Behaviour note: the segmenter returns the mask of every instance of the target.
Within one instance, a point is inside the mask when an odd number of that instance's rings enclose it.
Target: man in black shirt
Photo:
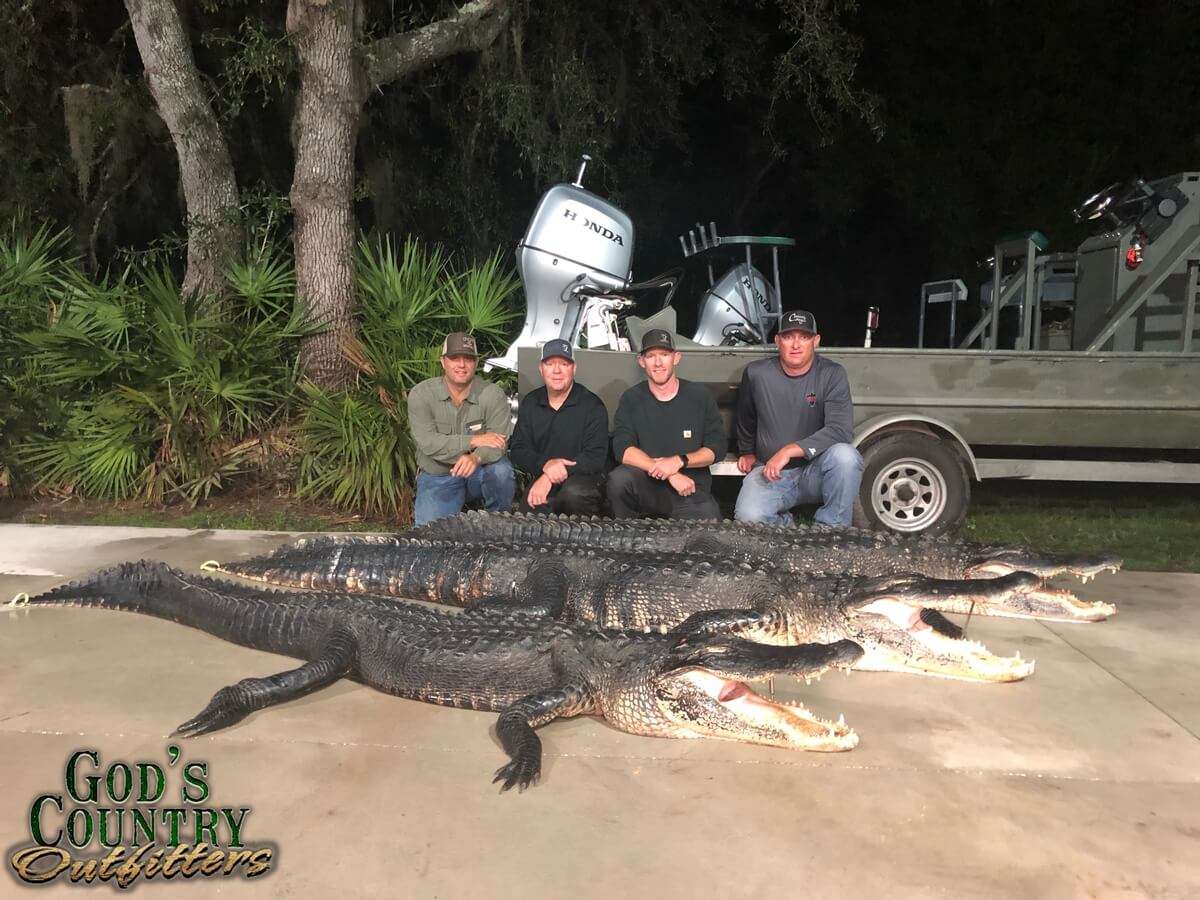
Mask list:
[[[575,365],[572,345],[565,340],[555,339],[543,344],[540,366],[544,386],[528,393],[519,405],[517,422],[509,446],[509,458],[516,467],[535,477],[520,505],[521,511],[542,511],[564,514],[596,515],[601,512],[602,499],[600,483],[608,456],[608,414],[603,402],[584,386],[574,381]]]
[[[615,517],[662,516],[674,518],[720,518],[720,509],[711,494],[711,474],[708,467],[726,452],[727,438],[713,395],[701,385],[679,379],[674,372],[682,357],[675,349],[671,333],[654,328],[644,334],[638,360],[648,379],[627,389],[621,397],[614,421],[613,453],[620,465],[609,474],[608,497]]]

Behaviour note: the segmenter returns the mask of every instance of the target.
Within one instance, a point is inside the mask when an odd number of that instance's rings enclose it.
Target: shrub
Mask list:
[[[21,333],[30,374],[45,396],[56,397],[44,432],[23,442],[17,454],[41,487],[98,499],[143,498],[157,502],[183,500],[193,505],[236,477],[260,467],[264,433],[285,421],[295,394],[297,342],[309,327],[294,300],[294,280],[290,264],[279,252],[263,247],[228,272],[229,296],[222,302],[184,297],[167,267],[133,269],[96,281],[75,277],[50,321]]]
[[[418,382],[439,373],[440,344],[446,332],[465,331],[475,334],[483,354],[500,348],[517,313],[506,304],[520,283],[501,263],[500,254],[454,273],[441,249],[409,240],[397,251],[389,240],[360,241],[356,257],[359,304],[359,337],[343,350],[359,371],[358,386],[350,392],[332,392],[310,385],[305,386],[306,410],[298,428],[305,450],[299,477],[300,495],[326,498],[341,506],[410,519],[416,468],[414,448],[407,420],[406,393]]]

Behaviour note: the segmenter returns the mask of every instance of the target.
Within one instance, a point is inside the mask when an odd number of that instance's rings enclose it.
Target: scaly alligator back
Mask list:
[[[962,559],[972,546],[943,537],[915,537],[848,527],[816,526],[801,528],[721,520],[668,520],[654,519],[616,520],[586,517],[472,511],[432,522],[409,534],[443,540],[557,543],[628,552],[673,552],[753,563],[764,559],[783,571],[797,574],[839,572],[870,576],[914,572],[942,578],[964,578]]]

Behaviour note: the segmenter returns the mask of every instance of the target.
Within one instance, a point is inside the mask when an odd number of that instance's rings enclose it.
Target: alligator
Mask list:
[[[962,631],[938,611],[969,606],[1008,608],[1035,602],[1044,592],[1036,575],[1019,572],[993,579],[940,580],[924,576],[784,575],[772,570],[671,555],[625,554],[546,544],[469,544],[399,537],[359,543],[310,538],[263,556],[219,566],[226,573],[283,586],[390,595],[460,605],[490,600],[576,621],[591,621],[607,627],[670,630],[693,614],[705,613],[704,627],[716,631],[717,611],[726,611],[727,631],[772,645],[850,639],[866,650],[855,668],[925,674],[975,681],[1016,681],[1033,673],[1033,661],[993,656],[979,643],[964,639]]]
[[[473,542],[446,537],[427,537],[424,529],[405,535],[301,538],[273,553],[223,566],[228,573],[282,585],[368,591],[463,605],[486,594],[509,593],[524,580],[531,565],[556,555],[567,562],[576,576],[630,564],[660,568],[702,558],[714,567],[705,580],[713,583],[745,578],[746,573],[795,586],[843,574],[866,576],[914,574],[898,566],[881,572],[804,569],[799,563],[803,556],[796,550],[796,565],[789,568],[755,555],[695,546],[695,553],[637,549],[584,548],[580,543],[558,544],[541,541]],[[953,585],[939,589],[935,599],[909,591],[912,602],[947,612],[1071,622],[1103,620],[1116,612],[1112,603],[1080,601],[1071,591],[1019,580],[1020,590],[963,588],[961,576],[944,579]],[[367,550],[372,546],[395,547],[395,553]]]
[[[586,517],[471,511],[428,523],[413,533],[439,539],[568,543],[615,550],[675,551],[709,555],[745,555],[766,558],[785,571],[799,573],[839,571],[863,576],[914,572],[940,578],[991,577],[1024,570],[1045,578],[1071,574],[1085,583],[1105,572],[1117,572],[1123,560],[1114,554],[1053,554],[1013,545],[981,544],[945,536],[906,536],[891,532],[836,526],[814,525],[802,528],[721,520],[609,519]]]
[[[788,674],[808,678],[857,662],[863,651],[850,640],[776,648],[727,636],[676,631],[668,635],[607,629],[585,622],[567,623],[522,610],[486,607],[453,615],[392,599],[267,590],[184,573],[159,562],[125,563],[31,598],[18,596],[11,605],[73,605],[128,610],[188,625],[240,645],[306,660],[300,667],[263,678],[247,678],[219,690],[201,712],[179,725],[172,736],[194,737],[236,724],[252,712],[300,697],[347,677],[385,693],[445,706],[498,712],[497,735],[510,760],[495,773],[502,790],[532,785],[540,775],[541,743],[533,729],[558,717],[597,714],[619,729],[639,735],[680,738],[713,737],[794,749],[837,751],[853,749],[859,738],[840,716],[837,722],[823,721],[799,704],[777,703],[755,694],[744,682]]]

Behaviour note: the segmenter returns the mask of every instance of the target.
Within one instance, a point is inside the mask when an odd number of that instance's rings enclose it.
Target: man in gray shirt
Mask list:
[[[738,469],[745,474],[734,512],[736,520],[788,525],[795,524],[789,510],[800,503],[821,503],[814,520],[820,524],[849,525],[863,467],[862,457],[850,443],[853,436],[853,408],[845,368],[816,354],[820,341],[814,316],[805,310],[785,313],[774,340],[779,351],[777,357],[755,361],[745,368],[738,396],[736,430],[739,452]]]

